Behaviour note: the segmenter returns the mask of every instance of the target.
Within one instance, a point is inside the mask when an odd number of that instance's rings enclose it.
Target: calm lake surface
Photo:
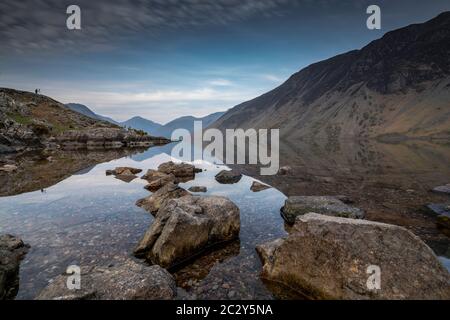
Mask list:
[[[444,202],[449,200],[447,196],[430,194],[429,188],[450,181],[450,148],[445,145],[426,153],[418,159],[414,159],[400,147],[401,155],[395,153],[396,147],[390,145],[382,158],[369,159],[370,166],[362,162],[346,151],[341,151],[351,162],[347,164],[332,150],[327,150],[329,156],[302,148],[298,146],[283,146],[281,155],[294,169],[294,177],[266,177],[264,182],[276,187],[256,193],[249,190],[254,178],[262,179],[253,168],[241,167],[246,174],[238,184],[221,185],[213,177],[226,166],[215,164],[215,159],[194,162],[197,167],[204,169],[194,180],[179,185],[187,189],[191,186],[207,186],[207,195],[220,195],[228,197],[239,206],[241,214],[241,226],[240,239],[201,257],[174,273],[181,299],[273,299],[274,295],[259,278],[261,264],[254,249],[256,245],[286,235],[285,225],[279,212],[287,195],[302,194],[345,194],[354,198],[355,204],[368,212],[368,219],[399,224],[408,227],[430,245],[448,269],[450,255],[449,238],[436,228],[433,215],[421,212],[422,202]],[[166,161],[175,160],[170,157],[172,145],[152,148],[129,156],[118,154],[116,159],[108,161],[113,155],[82,168],[67,165],[74,159],[85,160],[90,155],[81,153],[67,154],[51,163],[39,161],[30,167],[31,181],[26,181],[27,174],[8,182],[16,192],[28,190],[20,194],[0,197],[0,233],[10,233],[19,236],[32,247],[21,264],[19,299],[32,299],[56,276],[64,272],[69,265],[90,266],[108,266],[132,257],[133,249],[153,221],[152,215],[135,205],[136,201],[151,194],[144,188],[146,181],[138,178],[128,183],[104,174],[106,170],[121,166],[135,167],[144,170],[140,175]],[[76,171],[61,174],[59,170],[69,167]],[[41,178],[44,182],[45,187],[38,185]],[[409,163],[402,161],[402,157],[409,159]],[[413,159],[419,163],[411,166]],[[409,199],[415,199],[414,206]],[[49,179],[54,174],[55,180]]]

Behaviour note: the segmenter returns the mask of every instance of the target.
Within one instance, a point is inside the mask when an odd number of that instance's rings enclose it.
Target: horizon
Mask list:
[[[312,64],[355,49],[360,49],[388,32],[411,24],[425,22],[450,9],[448,4],[438,0],[423,4],[405,0],[394,3],[379,1],[383,14],[381,30],[368,30],[365,25],[367,1],[348,1],[343,4],[333,0],[324,1],[314,6],[307,1],[281,0],[263,0],[258,6],[251,2],[231,3],[222,0],[215,5],[202,6],[190,1],[183,1],[182,9],[155,1],[146,3],[144,10],[126,2],[118,1],[111,4],[101,1],[91,4],[79,1],[82,14],[82,30],[68,31],[65,27],[66,14],[63,3],[50,8],[42,4],[31,5],[36,9],[30,13],[19,10],[28,2],[0,4],[0,12],[8,13],[8,19],[0,19],[0,29],[5,40],[0,50],[0,86],[29,91],[40,88],[44,94],[64,103],[76,103],[84,105],[97,114],[122,122],[136,116],[163,124],[184,116],[202,117],[217,112],[224,112],[239,104],[257,97],[279,86],[293,74]],[[24,13],[30,21],[19,28],[17,22],[23,20]],[[56,20],[49,25],[40,24],[44,21]]]

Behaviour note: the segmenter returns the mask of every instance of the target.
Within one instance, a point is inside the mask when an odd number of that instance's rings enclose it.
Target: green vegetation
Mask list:
[[[8,113],[8,117],[9,117],[16,122],[23,125],[27,125],[31,123],[33,123],[32,122],[31,118],[20,115],[22,114],[16,113]]]

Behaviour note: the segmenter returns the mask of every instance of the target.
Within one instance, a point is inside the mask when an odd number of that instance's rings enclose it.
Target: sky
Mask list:
[[[413,1],[409,0],[369,1],[361,0],[110,0],[1,0],[0,5],[0,86],[29,91],[40,88],[42,93],[64,103],[82,103],[97,113],[122,121],[137,115],[162,123],[184,115],[202,116],[219,111],[224,111],[240,103],[256,97],[282,84],[289,76],[312,63],[364,46],[391,30],[411,24],[424,22],[444,11],[450,11],[450,0]],[[81,30],[68,30],[66,26],[67,6],[77,4],[81,10]],[[381,30],[370,30],[366,27],[367,7],[376,3],[381,9]]]

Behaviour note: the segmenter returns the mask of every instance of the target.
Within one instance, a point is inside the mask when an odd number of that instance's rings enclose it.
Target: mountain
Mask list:
[[[163,126],[158,130],[158,135],[169,138],[174,130],[179,129],[187,129],[191,134],[194,130],[194,121],[202,121],[203,128],[206,128],[222,116],[225,112],[217,112],[212,114],[211,114],[204,117],[198,118],[191,116],[187,116],[181,117],[171,121]]]
[[[86,106],[81,104],[75,103],[67,103],[69,104],[65,104],[65,106],[73,111],[77,112],[94,119],[105,121],[115,124],[119,123],[112,119],[111,118],[96,114],[90,109]]]
[[[388,138],[416,138],[421,137],[450,138],[450,12],[445,12],[425,23],[411,25],[388,33],[359,50],[351,51],[311,65],[294,74],[284,83],[270,92],[232,108],[211,126],[224,130],[228,128],[280,128],[281,137],[286,139],[307,138],[323,138],[327,139],[383,137]]]
[[[0,153],[12,153],[25,151],[46,149],[56,151],[62,149],[103,149],[125,147],[147,147],[151,145],[170,142],[166,139],[156,138],[148,135],[144,132],[133,130],[128,130],[114,124],[92,118],[68,108],[63,104],[49,97],[38,94],[6,88],[0,88]]]
[[[163,126],[160,124],[152,121],[138,116],[136,116],[124,122],[121,122],[120,125],[126,127],[130,127],[135,129],[142,130],[153,135],[159,135],[158,130]]]
[[[139,117],[135,117],[128,120],[119,124],[122,124],[120,125],[142,130],[143,130],[152,135],[170,138],[173,131],[177,129],[186,129],[191,132],[193,132],[194,126],[194,121],[202,121],[203,128],[206,128],[222,116],[225,112],[218,112],[199,118],[191,116],[186,116],[175,119],[164,125],[159,124],[149,120]]]

